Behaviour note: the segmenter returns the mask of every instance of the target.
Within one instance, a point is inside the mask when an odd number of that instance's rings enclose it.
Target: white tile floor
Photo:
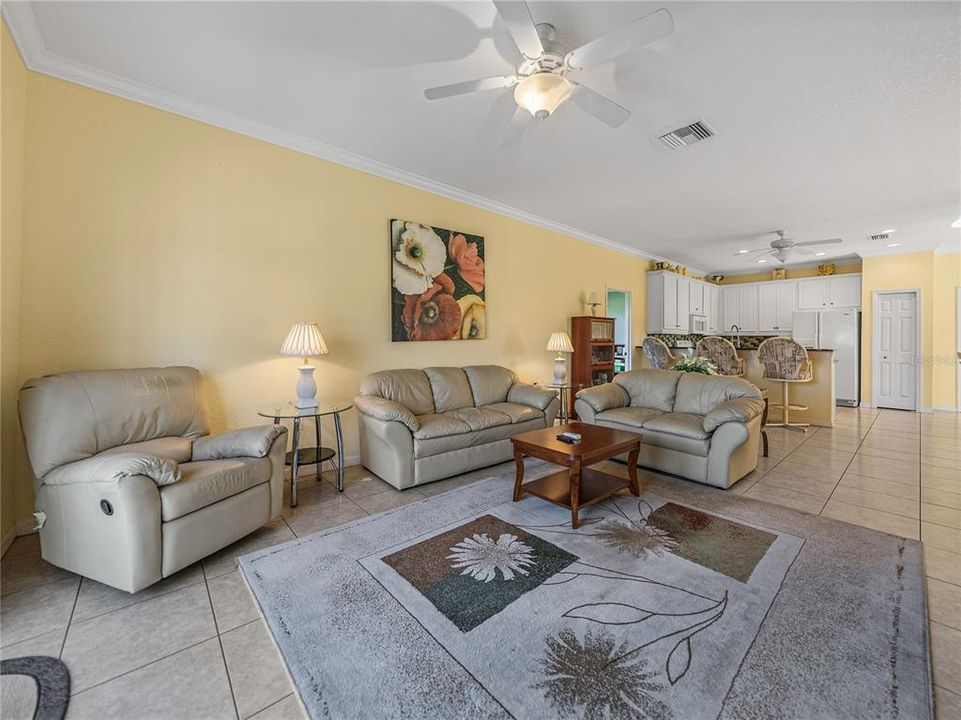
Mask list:
[[[69,718],[302,718],[304,713],[259,612],[236,566],[235,556],[430,496],[487,476],[484,470],[400,493],[360,468],[350,468],[345,493],[337,494],[328,475],[323,483],[302,477],[299,507],[285,510],[284,517],[231,547],[132,597],[58,569],[40,560],[37,536],[19,537],[3,559],[0,604],[0,657],[34,654],[61,656],[71,670],[73,681]],[[932,415],[842,409],[835,429],[815,429],[805,434],[771,428],[770,458],[762,458],[756,471],[727,491],[923,541],[925,555],[937,718],[961,718],[961,415],[941,413]]]

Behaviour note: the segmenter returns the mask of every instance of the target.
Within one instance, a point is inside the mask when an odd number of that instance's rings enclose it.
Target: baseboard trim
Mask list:
[[[316,469],[314,465],[306,465],[298,468],[298,478],[311,477],[316,476]],[[344,464],[345,468],[361,464],[360,455],[355,455],[353,456],[346,456],[344,459]],[[326,462],[325,465],[326,470],[331,470],[330,462]],[[289,470],[287,474],[289,475]]]
[[[925,408],[920,408],[917,412],[924,414],[933,414],[934,410],[933,408],[929,407]]]
[[[6,554],[6,553],[12,544],[17,535],[17,526],[15,525],[5,534],[0,542],[0,557]]]
[[[933,407],[933,411],[956,412],[961,412],[961,408],[956,406],[942,405],[937,405]]]

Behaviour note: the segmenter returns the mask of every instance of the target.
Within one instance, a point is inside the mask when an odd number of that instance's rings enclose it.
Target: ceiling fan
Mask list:
[[[534,24],[528,4],[524,1],[494,0],[494,5],[524,59],[513,74],[456,83],[427,89],[423,92],[429,101],[478,91],[512,88],[517,107],[507,129],[503,145],[517,144],[532,119],[546,119],[569,98],[584,111],[613,128],[619,127],[630,117],[630,111],[570,77],[571,73],[591,67],[671,35],[674,30],[673,18],[668,10],[661,9],[569,51],[564,47],[554,26],[547,23]]]
[[[785,230],[776,231],[778,238],[770,242],[770,246],[766,248],[753,250],[741,250],[734,255],[751,255],[751,259],[766,255],[771,255],[781,263],[785,263],[793,254],[806,255],[811,255],[812,251],[804,249],[811,246],[815,246],[842,243],[842,238],[836,238],[813,241],[798,242],[785,236]],[[756,262],[765,262],[763,258]]]

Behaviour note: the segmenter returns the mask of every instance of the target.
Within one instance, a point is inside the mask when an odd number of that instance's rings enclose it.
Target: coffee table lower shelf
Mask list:
[[[577,507],[581,508],[608,498],[625,488],[630,489],[630,481],[590,468],[583,468],[581,472],[581,479]],[[521,485],[521,492],[530,494],[569,509],[572,509],[570,470],[566,469]]]

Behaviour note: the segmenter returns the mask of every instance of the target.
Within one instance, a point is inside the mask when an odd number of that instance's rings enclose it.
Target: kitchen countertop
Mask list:
[[[791,422],[806,422],[814,426],[833,427],[836,413],[836,398],[834,352],[830,349],[808,350],[812,369],[812,381],[800,383],[789,383],[789,395],[791,404],[807,405],[808,409],[803,411],[791,411],[790,416]],[[769,391],[769,401],[771,405],[782,403],[782,382],[763,379],[763,368],[758,361],[756,349],[743,349],[738,351],[746,359],[745,378],[756,385]],[[771,407],[769,420],[773,422],[781,419],[781,411]]]

